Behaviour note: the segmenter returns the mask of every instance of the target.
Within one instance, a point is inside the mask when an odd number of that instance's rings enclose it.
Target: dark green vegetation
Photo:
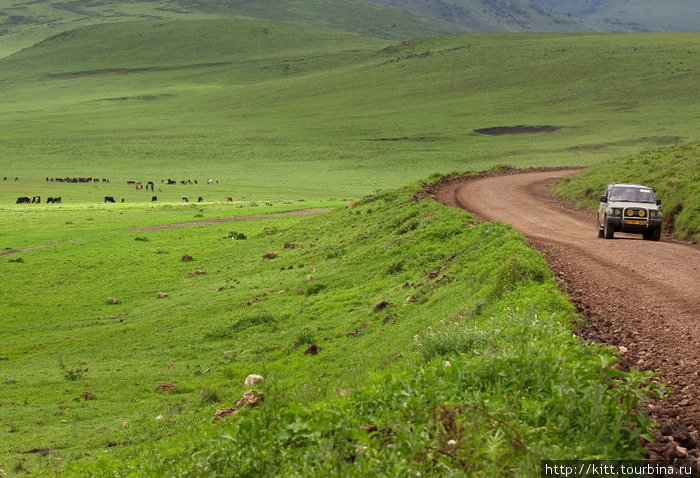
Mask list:
[[[98,202],[103,195],[126,196],[128,202],[151,197],[127,191],[83,188],[46,189],[45,176],[104,176],[123,187],[127,179],[220,178],[222,186],[212,198],[222,200],[225,196],[283,199],[353,197],[387,187],[396,187],[433,173],[483,169],[502,162],[517,166],[586,165],[645,148],[695,139],[700,111],[696,93],[700,69],[700,35],[466,35],[426,38],[393,45],[385,40],[309,28],[247,21],[136,22],[87,27],[63,34],[0,61],[0,82],[3,176],[23,178],[19,184],[1,184],[0,203],[8,204],[21,195],[63,196],[64,202]],[[519,125],[559,127],[549,132],[492,136],[474,132],[483,128]],[[187,193],[176,190],[170,200]]]
[[[80,476],[130,470],[137,475],[208,475],[212,470],[230,476],[338,474],[344,475],[481,472],[488,476],[537,476],[539,458],[640,457],[637,436],[646,432],[647,417],[631,413],[643,392],[641,375],[616,372],[609,350],[585,345],[572,335],[576,312],[561,294],[541,255],[526,247],[523,237],[505,225],[475,222],[469,214],[420,197],[414,185],[364,199],[355,206],[304,219],[290,217],[235,224],[248,238],[232,241],[230,224],[156,230],[128,230],[123,225],[145,220],[153,213],[133,207],[119,211],[108,207],[72,211],[69,228],[60,227],[64,218],[47,208],[22,216],[24,233],[13,232],[6,221],[2,234],[15,240],[28,237],[47,245],[2,258],[2,324],[2,371],[2,402],[0,406],[3,440],[0,461],[9,472],[67,469]],[[249,372],[265,375],[263,405],[211,424],[215,409],[232,406],[248,387],[242,383]],[[201,211],[205,216],[221,214],[220,206],[164,208],[171,223]],[[195,260],[182,262],[183,253]]]
[[[649,185],[655,190],[657,197],[663,199],[662,210],[664,214],[664,231],[679,238],[700,242],[700,143],[695,142],[680,146],[657,149],[644,152],[634,156],[623,158],[593,166],[574,176],[562,180],[555,189],[557,193],[591,210],[597,210],[600,196],[609,182],[629,182]]]

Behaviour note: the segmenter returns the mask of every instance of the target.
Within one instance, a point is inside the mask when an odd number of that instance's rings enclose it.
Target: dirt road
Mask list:
[[[700,248],[662,238],[661,242],[643,241],[640,235],[616,234],[613,241],[597,238],[595,216],[555,200],[548,195],[549,188],[558,178],[577,172],[573,170],[552,171],[503,175],[473,180],[447,181],[430,191],[439,201],[468,210],[483,220],[506,222],[525,234],[533,246],[543,252],[569,295],[586,318],[586,325],[580,333],[584,337],[619,347],[622,367],[662,372],[662,380],[674,388],[665,401],[653,401],[648,404],[649,413],[662,425],[658,439],[647,447],[651,458],[700,458]]]

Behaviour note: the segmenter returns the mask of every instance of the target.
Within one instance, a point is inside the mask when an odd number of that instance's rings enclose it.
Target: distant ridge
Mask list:
[[[700,2],[693,0],[589,0],[533,0],[537,3],[570,18],[574,18],[605,31],[634,32],[700,32]]]
[[[696,0],[574,0],[297,0],[293,2],[281,0],[100,0],[85,2],[80,0],[5,0],[0,8],[0,58],[58,33],[89,24],[152,20],[188,20],[246,18],[319,27],[383,38],[399,40],[443,34],[474,32],[639,32],[660,31],[667,32],[700,31],[700,3]]]

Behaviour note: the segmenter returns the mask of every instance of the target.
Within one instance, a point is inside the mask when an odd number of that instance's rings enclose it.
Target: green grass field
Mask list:
[[[218,178],[225,187],[216,197],[281,199],[355,197],[383,188],[392,188],[434,173],[488,168],[496,164],[531,165],[587,165],[648,148],[696,139],[698,110],[695,89],[698,78],[700,35],[462,35],[415,40],[400,44],[354,35],[257,22],[192,21],[171,23],[133,23],[88,27],[47,41],[0,61],[3,140],[0,144],[3,177],[21,177],[22,184],[1,184],[0,204],[12,204],[18,195],[34,195],[47,176],[107,177],[121,187],[128,180]],[[475,133],[476,129],[517,125],[551,125],[561,128],[549,133],[491,136]],[[101,200],[106,193],[86,194],[87,188],[72,188],[49,194],[73,201]],[[122,197],[127,193],[115,188],[112,195]]]
[[[0,179],[0,237],[0,474],[128,475],[290,474],[432,474],[537,475],[540,458],[640,458],[638,436],[647,434],[648,417],[634,412],[646,388],[644,375],[616,373],[612,352],[577,341],[571,332],[578,319],[538,253],[528,249],[522,236],[500,224],[477,224],[469,214],[418,197],[416,181],[455,171],[486,169],[496,165],[535,166],[597,165],[650,148],[697,139],[699,35],[453,35],[398,42],[320,29],[242,20],[155,21],[87,26],[52,38],[0,61]],[[213,412],[241,398],[248,373],[264,374],[265,405],[212,425]],[[475,132],[485,127],[554,125],[546,132],[492,136]],[[309,208],[325,211],[311,216],[277,214],[245,221],[213,222],[222,218],[257,216]],[[17,196],[62,196],[62,204],[15,205]],[[56,183],[46,177],[109,177],[110,183]],[[127,180],[154,181],[155,191],[136,190]],[[197,179],[199,184],[163,184],[168,179]],[[163,229],[154,226],[195,221],[200,224]],[[183,205],[182,195],[205,200]],[[104,204],[103,196],[115,196],[117,204]]]
[[[5,223],[4,237],[33,242],[31,249],[2,257],[1,334],[5,339],[0,350],[3,394],[0,417],[7,445],[0,450],[3,473],[49,473],[65,469],[68,476],[131,471],[137,475],[203,475],[212,470],[249,476],[287,474],[303,463],[307,474],[324,473],[328,464],[344,474],[457,471],[471,463],[492,476],[511,470],[534,476],[539,458],[572,456],[585,457],[640,457],[636,435],[645,433],[646,418],[632,414],[643,378],[635,373],[614,383],[611,352],[582,344],[570,333],[577,316],[558,290],[542,256],[527,248],[521,236],[502,224],[477,224],[469,214],[426,199],[415,201],[415,185],[361,201],[359,205],[305,218],[292,216],[155,230],[133,229],[138,224],[185,222],[224,216],[279,211],[280,205],[239,208],[220,206],[98,207],[55,212],[46,207],[23,213],[13,229]],[[212,426],[215,409],[233,405],[247,388],[242,382],[249,373],[262,373],[267,401],[260,409]],[[411,424],[459,440],[460,458],[433,461],[420,456],[431,451],[436,436],[414,436]],[[458,414],[459,434],[445,430],[432,414],[446,403],[470,407],[483,427],[469,426],[469,415]],[[406,448],[387,455],[359,434],[368,423],[395,430],[388,438]],[[271,451],[260,462],[227,458],[229,452],[254,457],[248,446]],[[268,430],[257,436],[245,431],[247,446],[229,440],[239,426]],[[342,457],[366,442],[377,455],[356,456],[354,467]],[[378,373],[388,373],[385,384],[372,388]],[[350,402],[337,402],[342,390],[350,391]],[[231,240],[230,233],[244,233],[247,239]],[[332,452],[328,439],[345,450]],[[165,383],[176,387],[165,392],[157,388]],[[297,427],[310,433],[287,435]],[[445,375],[445,359],[455,364]],[[194,261],[182,262],[183,254],[193,255]],[[490,436],[480,449],[471,446]],[[306,353],[314,344],[318,354]]]

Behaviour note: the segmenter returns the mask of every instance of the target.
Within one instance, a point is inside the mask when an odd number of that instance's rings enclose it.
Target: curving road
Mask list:
[[[466,209],[483,220],[509,223],[524,234],[534,247],[545,253],[552,268],[565,285],[565,289],[587,319],[582,335],[620,348],[621,366],[661,372],[663,380],[675,389],[665,402],[658,401],[648,404],[650,413],[664,425],[660,434],[675,437],[671,442],[662,437],[648,447],[651,456],[658,458],[682,458],[686,452],[699,456],[700,438],[700,248],[662,238],[661,242],[644,241],[640,235],[616,234],[613,240],[599,239],[597,235],[595,215],[573,209],[548,196],[549,187],[556,180],[579,170],[557,170],[551,171],[506,175],[447,183],[436,190],[435,197],[444,203]]]

